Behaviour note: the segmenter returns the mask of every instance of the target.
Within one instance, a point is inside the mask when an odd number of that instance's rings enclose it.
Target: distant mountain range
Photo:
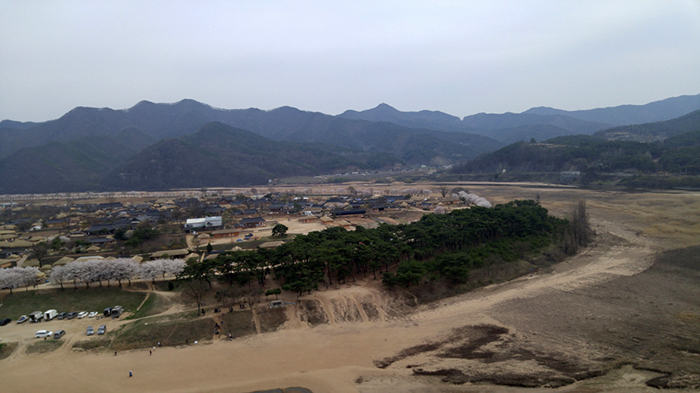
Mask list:
[[[657,141],[662,141],[670,137],[693,131],[700,130],[700,110],[696,110],[692,112],[677,118],[665,121],[616,127],[596,132],[595,135],[611,140],[625,140],[646,142]]]
[[[454,166],[451,171],[460,174],[481,174],[524,173],[578,171],[584,174],[590,180],[600,173],[653,174],[666,173],[672,175],[700,175],[700,109],[678,118],[665,121],[618,127],[600,131],[592,135],[579,135],[559,136],[540,143],[517,142],[469,161]]]
[[[671,98],[644,105],[594,109],[583,111],[565,111],[549,108],[533,108],[523,113],[478,114],[461,118],[437,111],[401,112],[386,104],[364,111],[348,111],[336,116],[284,107],[268,111],[256,109],[218,109],[189,99],[173,104],[156,104],[145,100],[126,110],[78,107],[56,120],[39,123],[5,120],[0,123],[0,193],[28,193],[117,189],[158,189],[178,187],[255,184],[279,177],[327,173],[347,169],[379,169],[402,165],[444,165],[463,162],[517,141],[543,140],[566,135],[591,134],[610,139],[641,139],[660,140],[693,126],[696,115],[688,112],[700,110],[700,95]],[[649,124],[629,125],[669,120],[687,114],[663,126]]]
[[[542,140],[561,135],[590,134],[617,126],[657,122],[673,119],[700,109],[700,94],[699,95],[675,97],[642,105],[630,105],[575,111],[568,111],[544,107],[533,108],[521,113],[513,113],[493,114],[481,113],[461,118],[437,111],[401,112],[386,104],[381,104],[375,108],[359,112],[350,110],[338,115],[349,119],[390,122],[412,128],[422,128],[446,131],[471,133],[487,136],[507,144],[522,140]]]

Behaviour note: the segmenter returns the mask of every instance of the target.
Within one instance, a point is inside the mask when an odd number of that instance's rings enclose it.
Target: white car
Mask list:
[[[88,318],[92,318],[98,315],[98,312],[94,311],[92,313],[91,311],[88,315]]]
[[[78,313],[77,317],[78,319],[82,319],[88,315],[88,312],[87,311],[83,311],[79,313]]]
[[[44,330],[40,330],[35,333],[35,338],[44,338],[53,336],[53,332],[52,331]]]

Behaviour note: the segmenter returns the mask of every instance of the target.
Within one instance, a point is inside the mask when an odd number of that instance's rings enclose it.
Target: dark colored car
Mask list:
[[[78,313],[76,312],[71,312],[66,315],[67,320],[68,319],[73,319],[77,317]]]
[[[66,318],[67,317],[67,313],[65,312],[61,312],[63,313],[59,313],[56,317],[58,320],[62,320]]]
[[[7,318],[0,320],[0,326],[3,326],[8,324],[12,321],[11,320],[10,318]]]
[[[58,339],[62,338],[65,334],[66,333],[65,330],[59,330],[54,333],[54,339]]]
[[[102,335],[105,334],[106,330],[106,325],[100,325],[97,332],[98,335]]]
[[[89,337],[90,336],[94,334],[94,330],[92,326],[88,326],[87,329],[86,333]]]

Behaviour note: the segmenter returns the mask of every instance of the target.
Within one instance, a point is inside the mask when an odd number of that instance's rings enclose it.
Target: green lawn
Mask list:
[[[151,293],[147,300],[143,304],[134,314],[126,319],[131,320],[149,316],[156,315],[163,312],[167,310],[170,304],[167,299],[154,293]]]
[[[55,308],[58,312],[75,311],[101,311],[105,308],[120,305],[127,311],[134,311],[142,302],[146,294],[141,292],[131,292],[115,287],[96,287],[91,289],[80,288],[76,290],[67,288],[63,290],[31,291],[18,291],[11,295],[6,295],[2,300],[1,312],[3,317],[8,317],[15,320],[21,315],[27,315],[34,311],[44,311]]]

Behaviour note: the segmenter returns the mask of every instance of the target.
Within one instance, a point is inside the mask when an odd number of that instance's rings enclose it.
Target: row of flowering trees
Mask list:
[[[24,286],[28,289],[29,286],[35,284],[40,272],[38,268],[34,267],[14,267],[12,268],[0,269],[0,289],[9,289],[11,294],[12,294],[13,289]]]
[[[110,260],[100,259],[70,262],[63,266],[55,266],[52,270],[50,276],[51,283],[59,284],[63,290],[65,283],[73,282],[75,289],[79,283],[84,283],[88,289],[90,284],[97,282],[101,286],[105,281],[109,287],[111,281],[117,281],[120,287],[123,281],[128,281],[130,285],[132,279],[137,278],[154,280],[158,277],[175,276],[182,272],[186,264],[183,259],[158,259],[140,264],[128,258]]]

